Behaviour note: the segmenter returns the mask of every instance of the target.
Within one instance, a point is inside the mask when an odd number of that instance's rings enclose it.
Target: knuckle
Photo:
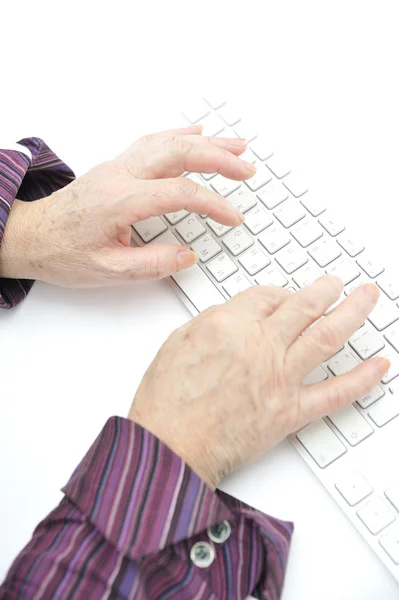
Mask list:
[[[314,334],[316,337],[316,341],[319,346],[323,349],[325,349],[326,353],[328,354],[338,348],[342,345],[342,341],[340,333],[337,327],[331,323],[328,319],[323,319],[314,330]]]
[[[348,393],[344,384],[343,384],[338,378],[334,380],[334,383],[331,387],[327,396],[327,402],[326,413],[328,414],[343,406],[347,403],[348,397]]]
[[[185,196],[196,197],[199,187],[197,183],[186,177],[181,177],[176,179],[174,183],[175,187],[175,191],[178,195]]]
[[[211,307],[210,309],[206,310],[203,314],[204,319],[203,320],[206,325],[209,329],[213,336],[227,332],[231,332],[232,322],[232,318],[230,314],[225,309],[218,307]]]
[[[150,278],[160,279],[164,274],[165,270],[165,262],[162,257],[160,253],[150,253],[145,257],[144,266],[144,272],[147,277]]]
[[[309,294],[301,296],[299,292],[295,297],[295,299],[298,304],[298,308],[301,313],[313,321],[317,319],[320,315],[320,309],[319,304],[315,298]]]

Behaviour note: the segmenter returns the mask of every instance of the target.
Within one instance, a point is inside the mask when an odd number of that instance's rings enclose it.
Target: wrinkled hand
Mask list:
[[[143,248],[130,248],[132,224],[150,217],[185,209],[189,211],[208,215],[222,224],[236,226],[244,220],[222,196],[180,176],[186,171],[210,173],[219,172],[229,178],[241,181],[254,175],[254,166],[237,157],[246,149],[246,140],[238,139],[202,137],[200,125],[185,128],[144,137],[114,160],[101,164],[51,196],[31,203],[16,201],[11,211],[0,250],[0,277],[37,279],[68,286],[89,287],[125,282],[130,280],[163,277],[193,264],[197,257],[189,249],[167,244],[152,244]]]
[[[256,286],[238,295],[222,306],[212,307],[172,334],[161,349],[145,375],[134,400],[129,417],[152,432],[186,461],[211,488],[216,486],[222,477],[278,443],[287,435],[315,419],[330,413],[368,394],[389,368],[389,361],[381,358],[371,358],[346,374],[312,385],[305,385],[301,382],[311,370],[340,350],[349,337],[362,325],[376,303],[379,293],[374,285],[361,285],[332,312],[315,323],[339,297],[343,286],[338,278],[325,276],[295,294],[279,288]]]

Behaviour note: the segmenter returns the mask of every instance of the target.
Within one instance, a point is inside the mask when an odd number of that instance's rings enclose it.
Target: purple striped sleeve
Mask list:
[[[113,417],[108,422],[64,489],[65,497],[61,503],[37,528],[31,541],[14,562],[0,591],[0,598],[27,600],[51,599],[96,600],[102,598],[177,600],[244,599],[250,594],[265,600],[277,600],[281,595],[293,524],[276,520],[221,492],[210,490],[184,462],[153,435],[129,420]],[[192,545],[200,541],[211,544],[215,552],[214,560],[207,568],[200,568],[189,558]],[[222,543],[212,543],[206,529],[223,521],[229,521],[232,534]]]
[[[22,153],[15,150],[0,150],[0,243],[1,245],[7,220],[15,198],[26,201],[33,201],[47,196],[70,183],[74,178],[74,174],[50,149],[40,138],[25,138],[18,143],[29,149],[32,155],[32,160]],[[10,308],[14,306],[24,298],[32,286],[33,282],[29,280],[15,280],[0,278],[0,308]]]

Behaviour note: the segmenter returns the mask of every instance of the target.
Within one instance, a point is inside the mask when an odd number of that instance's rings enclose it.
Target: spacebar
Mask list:
[[[203,272],[197,265],[196,265],[172,275],[172,278],[198,311],[201,312],[213,305],[223,303],[226,301],[222,294],[217,289]]]

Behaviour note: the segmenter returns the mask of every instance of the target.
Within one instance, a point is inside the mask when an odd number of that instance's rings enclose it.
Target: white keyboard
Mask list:
[[[345,373],[363,360],[375,355],[388,356],[392,366],[380,383],[370,394],[327,418],[315,421],[290,437],[292,443],[368,543],[399,583],[399,417],[399,337],[399,280],[391,276],[346,229],[342,220],[330,214],[321,197],[316,197],[282,159],[273,153],[273,147],[221,99],[210,97],[192,104],[183,114],[189,123],[204,124],[204,134],[247,138],[250,143],[243,157],[257,165],[257,173],[245,183],[229,180],[218,174],[185,174],[191,179],[221,194],[246,215],[243,226],[232,228],[219,224],[208,217],[181,211],[134,224],[132,236],[138,245],[161,242],[180,244],[196,251],[200,258],[200,263],[173,276],[170,282],[193,315],[217,304],[254,285],[271,285],[284,287],[295,291],[312,283],[324,273],[338,275],[346,286],[340,302],[358,285],[371,281],[381,288],[380,300],[365,325],[353,335],[344,349],[310,373],[304,382],[313,383]]]

